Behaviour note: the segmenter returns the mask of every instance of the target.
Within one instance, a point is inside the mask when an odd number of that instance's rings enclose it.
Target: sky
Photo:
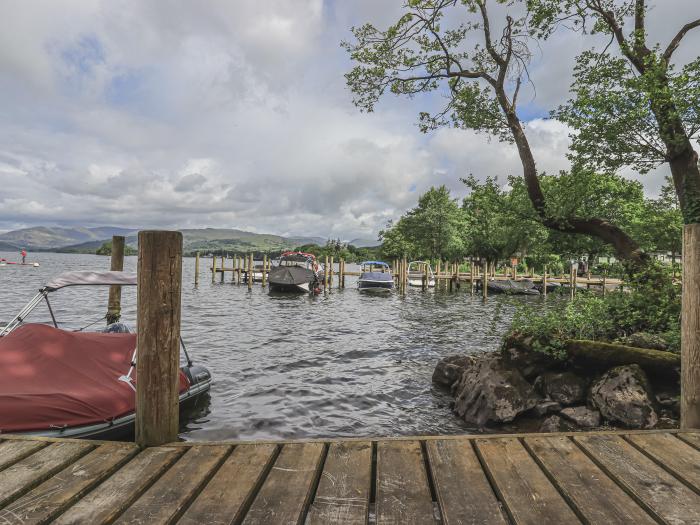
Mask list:
[[[339,43],[352,38],[350,27],[369,22],[383,28],[400,17],[402,0],[148,0],[0,0],[0,179],[0,231],[38,225],[102,225],[168,229],[206,227],[235,228],[262,233],[372,239],[385,224],[414,206],[421,191],[445,183],[457,198],[466,192],[459,179],[473,173],[478,179],[522,173],[515,146],[466,131],[445,128],[423,135],[416,125],[418,113],[438,102],[441,94],[409,100],[386,96],[370,115],[355,108],[343,75],[353,67]],[[537,92],[528,89],[521,96],[527,131],[540,170],[554,172],[567,168],[568,130],[562,123],[547,119],[548,111],[567,100],[574,56],[602,42],[597,37],[562,30],[535,48],[530,73]],[[684,22],[700,17],[700,0],[667,0],[655,7],[647,19],[651,40],[666,43]],[[700,29],[688,34],[676,54],[680,63],[694,58],[700,45]],[[649,195],[655,195],[669,170],[665,166],[641,178]],[[503,10],[492,9],[493,20],[502,19]]]

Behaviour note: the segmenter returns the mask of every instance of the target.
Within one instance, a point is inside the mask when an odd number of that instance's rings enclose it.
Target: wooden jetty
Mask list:
[[[142,449],[130,443],[1,436],[0,442],[0,524],[56,523],[61,524],[281,524],[472,524],[675,523],[700,523],[700,432],[640,431],[560,434],[540,434],[280,442],[230,443],[174,443]]]

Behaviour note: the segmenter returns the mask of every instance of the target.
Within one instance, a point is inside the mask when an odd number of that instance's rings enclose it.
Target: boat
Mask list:
[[[527,279],[517,280],[507,279],[503,280],[489,279],[487,282],[487,290],[489,294],[523,295],[540,295],[540,292],[532,281]],[[475,282],[477,290],[482,290],[482,284],[481,279]]]
[[[427,266],[428,279],[427,282],[427,287],[434,287],[436,282],[434,273],[429,262],[425,261],[410,261],[408,267],[408,282],[409,286],[422,287],[424,280]]]
[[[284,292],[315,292],[320,286],[322,280],[317,260],[313,254],[296,251],[289,251],[281,254],[277,264],[270,269],[268,276],[268,282],[271,291]]]
[[[361,263],[361,273],[358,279],[358,290],[368,292],[390,292],[394,287],[394,283],[390,268],[387,263],[380,261],[365,261]]]
[[[116,271],[73,271],[64,273],[47,283],[11,321],[0,328],[0,358],[4,363],[3,378],[0,382],[0,434],[11,433],[67,438],[124,439],[134,435],[136,388],[137,335],[124,323],[112,323],[99,332],[73,331],[60,327],[49,300],[49,295],[64,288],[76,286],[137,285],[136,273]],[[205,367],[193,364],[181,339],[181,358],[179,378],[179,403],[181,412],[206,398],[211,385],[211,374]],[[24,322],[32,311],[44,302],[47,306],[53,324]]]

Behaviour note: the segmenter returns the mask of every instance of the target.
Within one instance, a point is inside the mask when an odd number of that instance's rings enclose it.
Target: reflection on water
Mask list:
[[[493,297],[485,303],[478,297],[472,297],[464,287],[459,292],[409,290],[406,296],[358,293],[355,278],[347,276],[345,289],[318,296],[270,294],[257,283],[251,292],[230,282],[212,284],[207,271],[202,271],[199,288],[193,286],[194,259],[184,259],[182,333],[193,360],[211,369],[214,381],[209,399],[187,412],[192,418],[181,426],[183,439],[247,439],[446,434],[470,432],[469,428],[454,417],[449,408],[450,397],[431,386],[431,374],[438,358],[458,352],[478,352],[496,348],[513,314],[513,298]],[[109,269],[109,258],[89,255],[57,254],[33,254],[32,260],[40,260],[41,267],[0,267],[0,321],[8,321],[49,278],[65,270]],[[106,314],[108,288],[84,289],[75,288],[58,291],[51,297],[57,318],[70,328],[85,326]],[[124,321],[135,326],[135,289],[123,289]],[[126,257],[125,269],[135,270],[136,257]],[[48,313],[39,309],[33,320],[48,321]],[[530,297],[516,300],[541,301]],[[15,255],[0,253],[1,258]],[[202,269],[210,263],[203,260]]]

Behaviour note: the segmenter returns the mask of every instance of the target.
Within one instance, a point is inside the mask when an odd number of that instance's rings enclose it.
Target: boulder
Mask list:
[[[598,409],[603,417],[607,420],[620,423],[631,428],[652,428],[658,423],[658,416],[653,404],[651,391],[647,377],[643,370],[637,364],[614,367],[606,372],[590,389],[589,398],[591,405]]]
[[[565,432],[570,431],[575,429],[574,425],[557,415],[553,415],[545,419],[540,427],[539,432]]]
[[[565,406],[578,404],[586,399],[587,388],[588,384],[586,380],[571,372],[545,372],[536,379],[534,384],[536,389],[543,395]]]
[[[531,341],[531,338],[526,338],[521,344],[504,346],[501,352],[505,362],[510,367],[517,368],[526,379],[532,379],[560,363],[556,359],[547,354],[530,349],[526,346],[525,341]]]
[[[513,421],[518,415],[531,409],[539,403],[540,398],[518,370],[508,366],[499,354],[486,354],[474,358],[473,364],[466,368],[454,389],[455,399],[454,412],[467,422],[481,427],[489,423],[501,423]]]
[[[562,406],[557,402],[549,400],[544,400],[536,405],[532,410],[536,416],[541,417],[551,414],[557,413],[562,410]]]
[[[569,407],[562,410],[561,409],[560,416],[582,428],[591,428],[599,426],[601,421],[600,413],[596,410],[592,410],[584,406],[578,406],[576,407]]]
[[[439,360],[433,373],[432,382],[447,388],[451,388],[460,378],[463,372],[467,367],[472,365],[474,361],[474,356],[464,355],[451,355]]]

